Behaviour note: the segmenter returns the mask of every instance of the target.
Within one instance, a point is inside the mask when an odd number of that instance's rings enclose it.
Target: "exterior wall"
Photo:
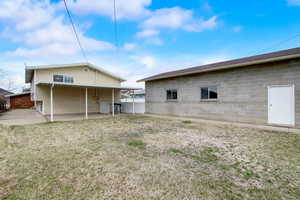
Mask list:
[[[220,120],[238,122],[261,124],[267,124],[268,117],[267,94],[267,87],[273,85],[282,85],[295,84],[295,117],[296,127],[300,128],[300,58],[295,60],[285,61],[251,66],[242,68],[238,68],[212,72],[204,73],[196,75],[186,76],[146,82],[146,113],[182,116],[200,117],[206,119]],[[218,86],[218,101],[200,101],[200,87]],[[178,100],[174,102],[166,101],[166,89],[177,89],[178,93]]]
[[[53,108],[54,114],[70,114],[85,113],[85,88],[74,87],[68,86],[54,86],[53,91]],[[100,107],[102,104],[102,102],[107,102],[111,103],[112,99],[112,89],[100,89],[88,88],[88,113],[96,113],[100,111]],[[44,86],[37,86],[37,98],[42,99],[43,107],[43,114],[48,115],[50,114],[50,86],[42,85]],[[116,103],[120,102],[120,91],[115,89],[115,101]]]
[[[14,96],[10,97],[10,108],[13,109],[18,109],[22,108],[23,109],[27,108],[31,108],[35,105],[34,104],[31,100],[30,94],[23,94],[25,95]]]
[[[58,75],[65,75],[72,76],[74,79],[74,84],[90,85],[105,86],[112,86],[117,87],[121,86],[121,82],[118,80],[98,71],[88,67],[68,67],[64,68],[60,68],[44,69],[40,69],[36,70],[36,82],[43,81],[48,82],[52,82],[53,80],[53,75],[57,74]]]

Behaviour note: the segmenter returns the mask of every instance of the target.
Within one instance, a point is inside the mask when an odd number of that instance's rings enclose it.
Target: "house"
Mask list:
[[[162,73],[140,80],[145,82],[146,96],[146,113],[169,115],[197,117],[206,119],[257,124],[267,124],[300,128],[300,48],[295,48],[286,50],[222,62]]]
[[[15,94],[10,94],[5,96],[8,100],[9,104],[9,108],[12,109],[26,109],[34,107],[34,103],[31,99],[31,93],[30,91],[26,91],[28,92],[24,92]]]
[[[4,96],[8,95],[13,94],[13,93],[1,88],[0,89],[0,112],[3,112],[9,107],[7,106],[8,102],[7,98]]]
[[[110,113],[114,114],[116,109],[115,105],[120,102],[120,90],[134,90],[137,88],[122,87],[121,83],[126,80],[90,63],[77,63],[75,64],[53,65],[31,66],[27,66],[25,70],[25,82],[31,84],[31,99],[34,103],[37,110],[44,115],[49,115],[52,122],[54,117],[52,116],[62,114],[84,114],[87,119],[89,113]]]

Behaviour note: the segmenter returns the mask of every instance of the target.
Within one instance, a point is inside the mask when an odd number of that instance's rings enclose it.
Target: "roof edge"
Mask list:
[[[222,67],[213,68],[209,69],[205,69],[201,71],[197,71],[181,73],[176,75],[167,75],[159,77],[155,77],[151,78],[152,76],[151,77],[146,78],[135,81],[138,82],[143,82],[155,80],[159,80],[169,78],[184,76],[188,75],[204,73],[213,71],[217,71],[227,69],[242,67],[258,64],[260,64],[285,60],[296,58],[300,58],[300,54],[293,54],[295,55],[282,56],[278,57],[270,58],[254,61],[230,65],[225,65]],[[165,72],[164,73],[174,72],[182,70],[184,70],[184,69],[180,69],[180,70]],[[212,63],[208,65],[218,64],[216,63]],[[158,76],[159,74],[155,75],[152,75],[154,76]],[[186,69],[190,69],[188,68],[184,68]],[[226,62],[228,61],[223,61]]]
[[[84,63],[80,63],[62,64],[44,65],[31,66],[27,66],[25,67],[25,71],[33,70],[38,69],[50,69],[71,67],[75,67],[86,66],[96,70],[105,74],[112,77],[113,78],[120,80],[122,82],[126,81],[127,80],[117,75],[102,68],[88,62],[82,62]],[[30,83],[31,80],[25,78],[25,82],[28,83]]]

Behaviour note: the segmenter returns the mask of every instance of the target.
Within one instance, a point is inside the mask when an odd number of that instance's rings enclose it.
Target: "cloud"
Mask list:
[[[300,6],[300,0],[287,0],[288,4],[292,6]]]
[[[140,27],[143,29],[137,33],[137,37],[149,37],[156,36],[161,32],[158,30],[162,29],[181,30],[193,32],[201,32],[201,31],[214,29],[218,24],[217,20],[217,16],[214,16],[206,20],[199,18],[194,18],[192,10],[184,9],[180,7],[175,7],[171,8],[164,8],[156,10],[151,13],[150,17],[143,21]]]
[[[126,43],[123,45],[123,49],[127,51],[131,51],[135,49],[136,49],[137,45],[136,47],[136,44],[132,43]]]
[[[68,2],[68,4],[71,10],[78,14],[83,15],[88,15],[92,14],[110,17],[111,18],[113,18],[113,0],[72,0]],[[152,2],[152,0],[119,0],[121,1],[116,1],[117,19],[137,19],[141,17],[145,16],[149,14],[149,10],[146,9],[146,7],[150,6]]]
[[[12,23],[16,26],[14,28],[17,30],[26,30],[38,27],[45,24],[49,23],[53,18],[54,12],[54,8],[50,5],[49,0],[41,1],[42,2],[37,1],[34,3],[30,0],[2,0],[0,3],[0,20],[5,20],[8,24]]]
[[[154,57],[150,56],[146,56],[139,59],[139,61],[140,63],[148,68],[154,68],[156,63],[156,61]]]
[[[74,56],[79,54],[80,50],[71,26],[64,23],[64,16],[62,15],[57,16],[53,8],[54,6],[51,7],[48,0],[44,1],[18,0],[13,1],[5,0],[0,3],[0,21],[2,18],[11,22],[7,24],[4,24],[5,28],[1,34],[1,36],[9,39],[14,42],[19,44],[19,47],[13,51],[8,52],[4,55],[11,56],[29,57],[36,56],[49,58],[51,57],[56,58],[59,56]],[[115,49],[114,45],[108,42],[98,40],[85,36],[84,32],[80,29],[77,29],[79,37],[83,46],[86,51],[103,51]],[[26,15],[28,9],[32,9],[29,16]],[[37,18],[40,16],[45,16],[41,18]],[[5,11],[4,15],[1,11]],[[22,13],[24,9],[25,13]]]
[[[138,38],[149,37],[155,36],[159,34],[160,32],[157,30],[150,29],[146,29],[144,30],[143,30],[137,33],[136,35]]]

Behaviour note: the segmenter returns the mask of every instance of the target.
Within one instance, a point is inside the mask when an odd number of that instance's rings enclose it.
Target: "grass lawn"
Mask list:
[[[231,199],[300,199],[300,134],[275,132],[221,125],[203,124],[189,121],[169,120],[142,116],[122,115],[93,120],[48,123],[22,126],[0,127],[0,199],[98,199],[132,199],[141,200],[146,199],[185,200],[202,199],[206,200]]]

